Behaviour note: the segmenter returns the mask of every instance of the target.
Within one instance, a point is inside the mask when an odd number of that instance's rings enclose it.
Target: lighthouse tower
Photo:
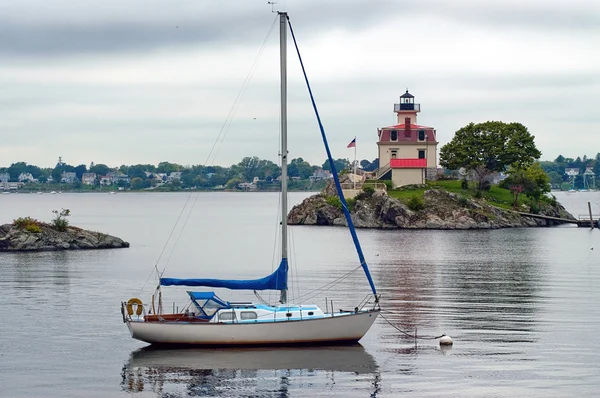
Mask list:
[[[415,103],[415,97],[407,91],[400,98],[400,102],[394,104],[394,111],[397,115],[397,125],[378,128],[378,148],[379,168],[376,178],[382,180],[391,180],[394,187],[412,184],[423,184],[428,180],[436,179],[437,149],[436,130],[432,127],[417,124],[417,115],[420,111],[420,104]]]
[[[417,124],[417,115],[420,111],[420,104],[414,104],[414,96],[407,91],[400,97],[400,103],[394,103],[394,112],[397,113],[398,120],[397,125],[406,124],[406,119],[410,117],[409,124]]]

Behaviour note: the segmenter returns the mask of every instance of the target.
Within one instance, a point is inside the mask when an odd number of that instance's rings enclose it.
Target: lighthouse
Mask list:
[[[437,148],[436,131],[433,127],[417,124],[417,115],[420,111],[420,104],[415,103],[415,97],[407,91],[399,97],[399,103],[394,103],[394,111],[397,115],[397,124],[390,126],[378,128],[378,147],[379,169],[377,173],[377,180],[391,180],[393,187],[414,184],[423,184],[428,180],[435,180],[437,167]]]

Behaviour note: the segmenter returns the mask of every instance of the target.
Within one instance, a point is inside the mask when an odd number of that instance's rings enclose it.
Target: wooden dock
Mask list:
[[[547,220],[547,225],[551,225],[552,222],[565,223],[573,223],[580,227],[596,228],[600,229],[600,215],[596,215],[592,213],[591,203],[588,201],[588,207],[589,213],[586,215],[579,215],[578,219],[570,219],[560,218],[530,213],[518,212],[521,216],[536,218]]]
[[[560,223],[566,223],[577,224],[578,227],[583,227],[592,228],[590,227],[600,228],[600,215],[592,215],[592,218],[588,215],[579,215],[578,219],[570,219],[554,217],[536,214],[522,212],[518,212],[521,216],[542,219],[550,221],[554,221]]]
[[[578,224],[578,220],[555,217],[537,214],[528,213],[522,212],[518,212],[521,216],[534,218],[547,220],[551,221],[555,221],[559,223],[569,223]],[[589,218],[588,221],[589,223]]]
[[[592,215],[591,219],[590,216],[586,215],[579,215],[577,222],[578,227],[585,227],[592,228],[597,227],[595,228],[600,228],[600,215]]]

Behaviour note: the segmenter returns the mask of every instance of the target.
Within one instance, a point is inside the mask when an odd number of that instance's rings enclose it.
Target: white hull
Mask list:
[[[372,310],[355,313],[336,314],[332,316],[317,319],[250,323],[210,323],[156,322],[126,321],[133,338],[153,344],[201,345],[208,346],[267,345],[319,344],[356,342],[364,336],[374,322],[380,310]]]

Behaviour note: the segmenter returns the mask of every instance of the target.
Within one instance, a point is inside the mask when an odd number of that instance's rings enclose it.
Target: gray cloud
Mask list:
[[[0,167],[22,160],[41,165],[52,165],[59,154],[72,164],[99,162],[110,164],[155,163],[165,160],[186,164],[203,163],[216,138],[247,71],[249,59],[230,58],[230,53],[255,55],[274,17],[265,1],[228,0],[124,1],[22,0],[0,3],[0,108],[4,111],[0,120]],[[457,129],[472,121],[517,120],[529,127],[546,158],[580,155],[588,151],[599,123],[595,106],[600,95],[600,66],[595,52],[600,24],[600,3],[588,1],[487,0],[455,1],[287,0],[287,7],[297,34],[335,157],[351,157],[345,147],[352,137],[359,136],[359,158],[376,158],[376,128],[395,123],[393,104],[408,87],[423,107],[419,122],[436,127],[441,145],[448,141]],[[277,77],[268,71],[252,82],[215,163],[227,166],[250,154],[277,160]],[[290,140],[293,157],[300,156],[317,165],[325,159],[305,88],[295,74],[290,83]],[[343,43],[353,56],[323,50],[323,43],[335,46],[346,37],[364,41],[359,45]],[[577,140],[563,140],[563,134],[577,125]],[[222,72],[233,62],[241,67]]]
[[[77,2],[62,0],[49,2],[30,0],[14,3],[0,11],[0,56],[31,56],[44,57],[96,53],[141,52],[165,47],[201,45],[214,46],[237,46],[256,42],[265,36],[268,21],[273,18],[265,1],[159,1],[132,0],[123,2],[108,1]],[[600,31],[600,8],[591,2],[547,2],[534,4],[514,1],[445,1],[441,0],[407,1],[375,1],[353,0],[319,1],[315,0],[291,1],[287,3],[292,18],[306,38],[336,29],[357,31],[398,18],[398,39],[418,41],[419,32],[403,32],[402,24],[412,19],[426,17],[470,25],[483,29],[520,29],[559,32],[589,32],[595,34]],[[423,26],[425,30],[436,29],[434,22]]]

